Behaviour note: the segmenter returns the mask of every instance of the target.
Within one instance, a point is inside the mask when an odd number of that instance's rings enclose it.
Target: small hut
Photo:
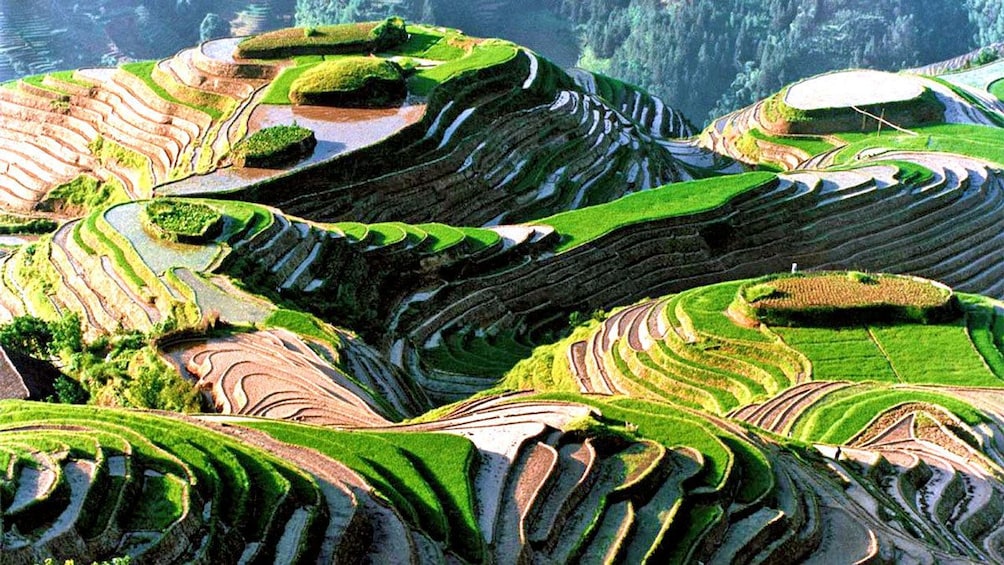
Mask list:
[[[0,346],[0,399],[43,400],[55,394],[53,383],[60,374],[58,370],[49,363],[15,352],[6,350]]]

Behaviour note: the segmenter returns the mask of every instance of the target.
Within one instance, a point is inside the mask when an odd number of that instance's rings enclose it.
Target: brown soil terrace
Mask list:
[[[766,283],[783,293],[783,297],[760,299],[751,304],[756,308],[791,309],[800,309],[810,307],[854,307],[885,304],[904,306],[930,307],[944,304],[948,297],[944,289],[927,282],[904,277],[880,276],[874,278],[874,282],[863,283],[852,280],[845,275],[816,276],[782,278]]]

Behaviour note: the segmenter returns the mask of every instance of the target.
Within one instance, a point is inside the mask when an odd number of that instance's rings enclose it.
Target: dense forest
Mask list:
[[[381,18],[392,15],[459,28],[473,35],[505,37],[532,47],[563,66],[579,65],[645,86],[673,104],[698,123],[767,95],[792,80],[833,69],[851,67],[898,69],[946,59],[984,45],[1004,40],[1004,0],[558,0],[161,0],[114,2],[107,0],[0,0],[0,81],[35,72],[167,56],[198,40],[229,34],[244,34],[295,23],[309,25]]]
[[[444,25],[459,27],[472,34],[505,36],[532,47],[563,65],[578,64],[649,88],[680,109],[696,123],[745,105],[799,78],[829,70],[851,67],[898,69],[943,60],[984,45],[1004,40],[1004,0],[699,0],[504,0],[418,0],[408,1],[350,0],[341,3],[322,0],[297,0],[297,22],[347,21],[359,17],[384,15],[383,10],[394,9]]]
[[[851,67],[895,69],[946,59],[1002,38],[1000,0],[978,0],[967,3],[954,0],[702,0],[683,2],[663,2],[651,0],[560,0],[559,13],[575,22],[584,47],[581,64],[653,89],[696,121],[734,109],[767,95],[793,80],[828,70]]]
[[[128,61],[167,57],[203,39],[238,34],[249,34],[292,24],[296,0],[0,0],[0,80],[8,80],[21,76],[89,66],[111,66]]]

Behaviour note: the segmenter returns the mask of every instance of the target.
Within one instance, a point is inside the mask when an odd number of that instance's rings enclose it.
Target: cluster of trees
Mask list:
[[[698,123],[756,101],[795,80],[837,68],[862,67],[893,70],[937,62],[1004,39],[1004,0],[686,0],[423,0],[297,0],[296,22],[315,24],[385,16],[389,9],[411,18],[460,27],[469,33],[524,39],[527,22],[517,15],[532,11],[536,24],[554,27],[550,37],[567,43],[569,26],[578,51],[580,65],[650,89]],[[545,41],[529,45],[562,63],[567,63],[566,47]],[[558,17],[540,17],[539,9]]]
[[[80,318],[76,313],[70,313],[55,321],[47,321],[31,316],[20,316],[0,326],[0,345],[6,350],[16,352],[36,359],[54,362],[63,373],[52,383],[56,394],[50,400],[63,403],[78,404],[90,402],[106,406],[112,406],[196,412],[202,408],[202,396],[198,390],[161,359],[151,337],[135,331],[124,331],[114,335],[101,337],[89,343],[84,340]]]
[[[234,27],[246,30],[246,23],[253,23],[259,32],[291,24],[297,0],[17,0],[0,3],[0,82],[31,74],[100,65],[112,66],[125,61],[167,57],[202,40],[232,35]]]
[[[909,0],[698,0],[687,2],[655,2],[648,0],[560,0],[560,12],[577,23],[585,48],[583,63],[622,79],[645,86],[679,108],[696,122],[717,116],[767,96],[789,82],[821,72],[850,67],[897,69],[939,61],[970,51],[980,43],[1000,37],[975,13],[976,4],[1001,4],[1001,0],[932,0],[922,3]]]

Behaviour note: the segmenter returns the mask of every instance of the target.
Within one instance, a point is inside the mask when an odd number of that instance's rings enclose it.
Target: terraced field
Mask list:
[[[0,89],[0,207],[16,237],[0,247],[0,345],[48,358],[65,376],[53,383],[62,402],[76,385],[88,407],[0,399],[0,562],[31,564],[50,558],[92,562],[127,556],[144,563],[562,563],[963,563],[1004,561],[1004,153],[1004,104],[990,93],[1004,71],[993,65],[955,73],[967,58],[898,75],[853,70],[805,79],[696,133],[683,115],[633,85],[581,70],[566,71],[513,42],[468,37],[459,31],[390,21],[209,41],[164,60],[27,77]],[[288,94],[295,81],[321,64],[362,56],[383,59],[381,69],[400,69],[409,93],[401,104],[379,110],[295,105]],[[233,167],[230,150],[259,129],[296,122],[317,139],[313,153],[275,168]],[[203,413],[183,415],[162,410],[199,407],[164,397],[202,397]],[[162,216],[153,230],[146,207],[153,200]],[[0,370],[0,396],[16,388]]]

